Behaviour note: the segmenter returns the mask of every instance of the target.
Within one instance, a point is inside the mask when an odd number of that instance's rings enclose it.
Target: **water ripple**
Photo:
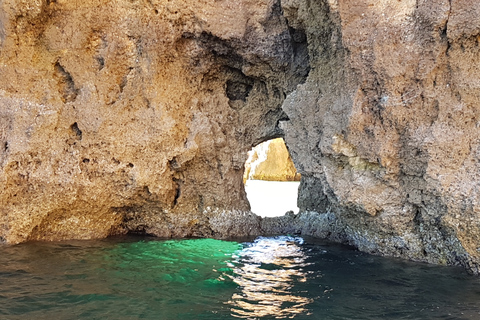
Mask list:
[[[234,282],[239,285],[240,293],[234,294],[229,302],[233,316],[240,318],[259,318],[271,316],[277,318],[291,317],[297,314],[308,314],[307,305],[314,301],[293,290],[294,284],[300,282],[305,282],[307,275],[303,268],[309,265],[306,261],[307,257],[300,246],[303,242],[303,238],[286,237],[265,238],[261,237],[239,252],[232,262],[231,266],[234,273],[231,277]]]
[[[480,319],[480,278],[468,276],[462,269],[412,263],[395,259],[370,256],[351,249],[307,238],[286,237],[260,238],[253,242],[242,243],[209,239],[163,240],[128,237],[98,241],[74,241],[58,243],[31,243],[14,246],[0,246],[0,319],[17,320],[31,319],[40,320],[82,320],[90,319],[123,320],[143,319],[148,320],[178,320],[279,319],[294,318],[298,320],[379,319]]]

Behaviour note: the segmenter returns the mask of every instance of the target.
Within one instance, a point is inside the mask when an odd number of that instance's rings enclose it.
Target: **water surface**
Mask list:
[[[262,237],[248,242],[223,241],[210,239],[162,240],[143,238],[121,238],[98,241],[76,241],[57,243],[33,243],[0,247],[0,319],[291,319],[480,319],[480,279],[467,275],[462,269],[421,264],[372,256],[344,247],[316,240],[293,237]]]

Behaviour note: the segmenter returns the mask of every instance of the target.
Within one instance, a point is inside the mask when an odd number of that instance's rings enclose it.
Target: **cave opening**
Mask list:
[[[297,214],[299,210],[297,204],[298,190],[301,176],[297,171],[283,139],[284,138],[276,138],[260,143],[248,152],[248,158],[245,164],[245,170],[243,179],[248,200],[250,204],[252,212],[263,217],[269,217],[282,216],[290,210]]]

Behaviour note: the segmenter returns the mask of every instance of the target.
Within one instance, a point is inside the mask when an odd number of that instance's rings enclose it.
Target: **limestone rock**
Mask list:
[[[202,236],[223,237],[291,229],[349,243],[369,252],[429,262],[466,266],[471,272],[480,273],[480,107],[480,37],[480,2],[439,0],[318,0],[256,0],[199,0],[86,0],[82,1],[6,0],[0,2],[0,205],[0,238],[7,242],[103,237],[122,232],[143,232],[160,236]],[[250,214],[242,183],[243,167],[249,149],[263,141],[283,136],[302,179],[299,204],[304,213],[270,224]]]
[[[273,181],[300,181],[301,176],[297,172],[293,162],[282,138],[277,138],[262,143],[253,148],[249,153],[249,156],[245,164],[244,183],[247,179]]]
[[[278,4],[271,1],[231,1],[87,0],[83,1],[5,0],[0,3],[0,186],[0,238],[9,243],[37,240],[86,239],[127,232],[147,233],[167,237],[202,236],[221,237],[259,233],[257,217],[251,216],[242,182],[243,166],[249,149],[261,141],[280,136],[279,121],[286,117],[281,108],[284,97],[307,76],[306,43],[295,40]]]
[[[318,209],[334,215],[336,231],[341,224],[343,241],[350,243],[367,252],[403,257],[415,260],[465,266],[473,272],[479,273],[480,253],[480,188],[479,142],[480,98],[479,76],[480,72],[479,20],[472,18],[480,9],[478,1],[405,1],[335,0],[311,2],[291,0],[282,2],[286,18],[294,28],[305,30],[312,69],[306,82],[289,95],[283,107],[290,120],[284,123],[285,139],[297,168],[309,182],[301,185],[299,207],[305,211]],[[314,192],[323,200],[314,205],[309,199]],[[332,231],[330,235],[338,239],[338,233],[326,224]]]

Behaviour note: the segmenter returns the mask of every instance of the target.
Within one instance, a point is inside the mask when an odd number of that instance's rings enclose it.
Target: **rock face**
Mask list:
[[[273,181],[300,181],[301,176],[296,169],[289,153],[282,138],[271,139],[258,145],[248,152],[248,158],[245,164],[245,170],[243,179],[245,184],[247,179]]]
[[[479,163],[480,91],[479,81],[480,63],[480,21],[472,17],[480,12],[480,3],[476,1],[408,1],[331,0],[314,2],[282,1],[285,16],[292,27],[306,31],[312,69],[306,82],[288,97],[283,108],[291,120],[285,123],[285,138],[297,168],[303,175],[299,201],[300,210],[325,213],[322,227],[325,235],[351,243],[364,251],[430,262],[463,265],[473,272],[479,273],[480,251],[480,167]]]
[[[227,236],[276,232],[288,228],[353,244],[364,251],[436,263],[462,265],[479,274],[480,252],[480,171],[479,159],[480,111],[480,21],[480,3],[472,0],[321,0],[199,1],[177,0],[86,0],[81,2],[62,0],[5,0],[0,3],[0,213],[0,237],[11,244],[34,239],[44,240],[100,237],[123,232],[145,232],[160,236]],[[302,175],[299,205],[304,212],[296,217],[289,216],[270,224],[250,214],[242,183],[243,166],[249,148],[263,141],[284,136],[296,167]]]
[[[72,238],[92,238],[127,232],[144,232],[160,236],[212,236],[219,237],[259,233],[257,217],[250,214],[242,182],[243,167],[248,150],[261,141],[280,136],[279,121],[287,117],[280,107],[285,96],[304,80],[309,71],[306,38],[293,38],[298,31],[288,27],[279,4],[268,1],[229,1],[87,0],[82,2],[63,0],[5,0],[0,3],[0,186],[0,238],[10,243],[32,240],[52,240]]]

